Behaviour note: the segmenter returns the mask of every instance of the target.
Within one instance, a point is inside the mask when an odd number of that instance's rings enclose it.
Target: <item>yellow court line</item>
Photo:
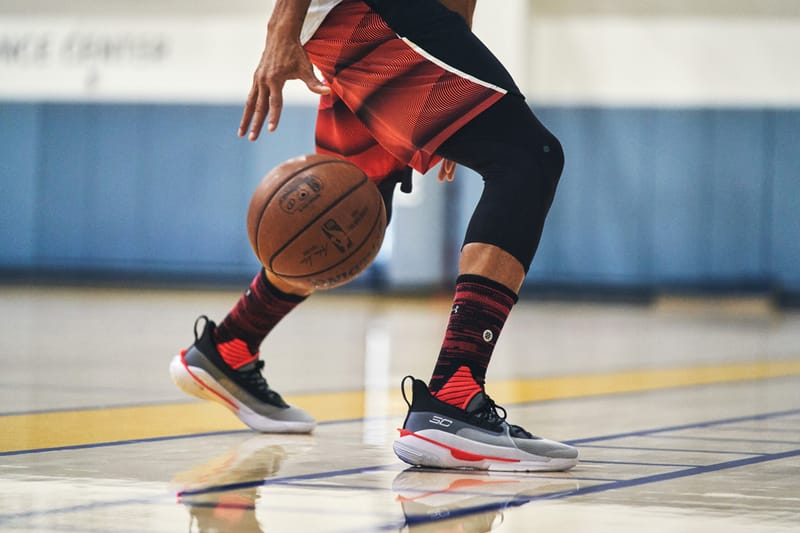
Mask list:
[[[210,402],[189,403],[10,415],[0,417],[0,452],[30,451],[44,449],[180,436],[243,429],[242,424],[225,409]],[[800,375],[800,359],[667,369],[639,370],[597,375],[572,376],[492,382],[490,392],[500,405],[654,390],[668,388],[764,379]],[[358,419],[365,416],[365,403],[377,400],[362,391],[287,396],[287,400],[312,412],[319,422],[326,422]],[[389,416],[402,416],[406,407],[397,391],[385,391],[389,398]]]

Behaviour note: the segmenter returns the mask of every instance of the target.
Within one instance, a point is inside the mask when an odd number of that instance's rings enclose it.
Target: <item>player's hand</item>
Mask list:
[[[316,77],[311,63],[306,53],[296,38],[283,38],[279,35],[268,35],[265,48],[253,78],[253,84],[247,99],[238,131],[239,137],[244,137],[249,132],[248,138],[253,142],[257,139],[266,120],[268,131],[274,131],[278,125],[283,106],[282,91],[286,80],[297,79],[303,81],[312,92],[322,95],[330,93],[330,88]]]
[[[438,174],[438,182],[453,181],[455,176],[456,163],[447,159],[443,159],[440,166]]]

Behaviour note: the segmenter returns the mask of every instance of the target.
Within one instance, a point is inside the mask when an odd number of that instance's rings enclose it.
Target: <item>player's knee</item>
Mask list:
[[[550,205],[552,202],[563,171],[565,161],[563,148],[560,142],[554,135],[550,134],[548,139],[542,147],[543,163],[542,163],[544,178],[547,182],[549,187],[548,191],[549,203]]]
[[[561,144],[555,136],[547,132],[547,134],[534,137],[528,143],[515,149],[513,155],[508,158],[509,168],[505,174],[507,178],[514,182],[509,189],[509,194],[518,194],[524,196],[528,201],[533,200],[537,203],[542,203],[549,207],[553,200],[564,166],[564,152]]]

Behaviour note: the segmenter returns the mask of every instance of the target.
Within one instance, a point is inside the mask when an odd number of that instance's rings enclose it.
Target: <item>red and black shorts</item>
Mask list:
[[[438,162],[437,148],[455,132],[509,92],[519,92],[505,69],[469,29],[463,19],[434,0],[377,1],[345,0],[332,10],[305,48],[313,64],[318,68],[333,92],[320,100],[316,129],[317,152],[341,156],[359,165],[374,182],[407,172],[409,166],[423,174]]]

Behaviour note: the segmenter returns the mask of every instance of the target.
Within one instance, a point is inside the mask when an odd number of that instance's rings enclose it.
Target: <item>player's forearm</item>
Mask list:
[[[275,35],[279,34],[284,37],[295,38],[299,37],[311,0],[276,0],[273,10],[268,23],[268,33]]]

